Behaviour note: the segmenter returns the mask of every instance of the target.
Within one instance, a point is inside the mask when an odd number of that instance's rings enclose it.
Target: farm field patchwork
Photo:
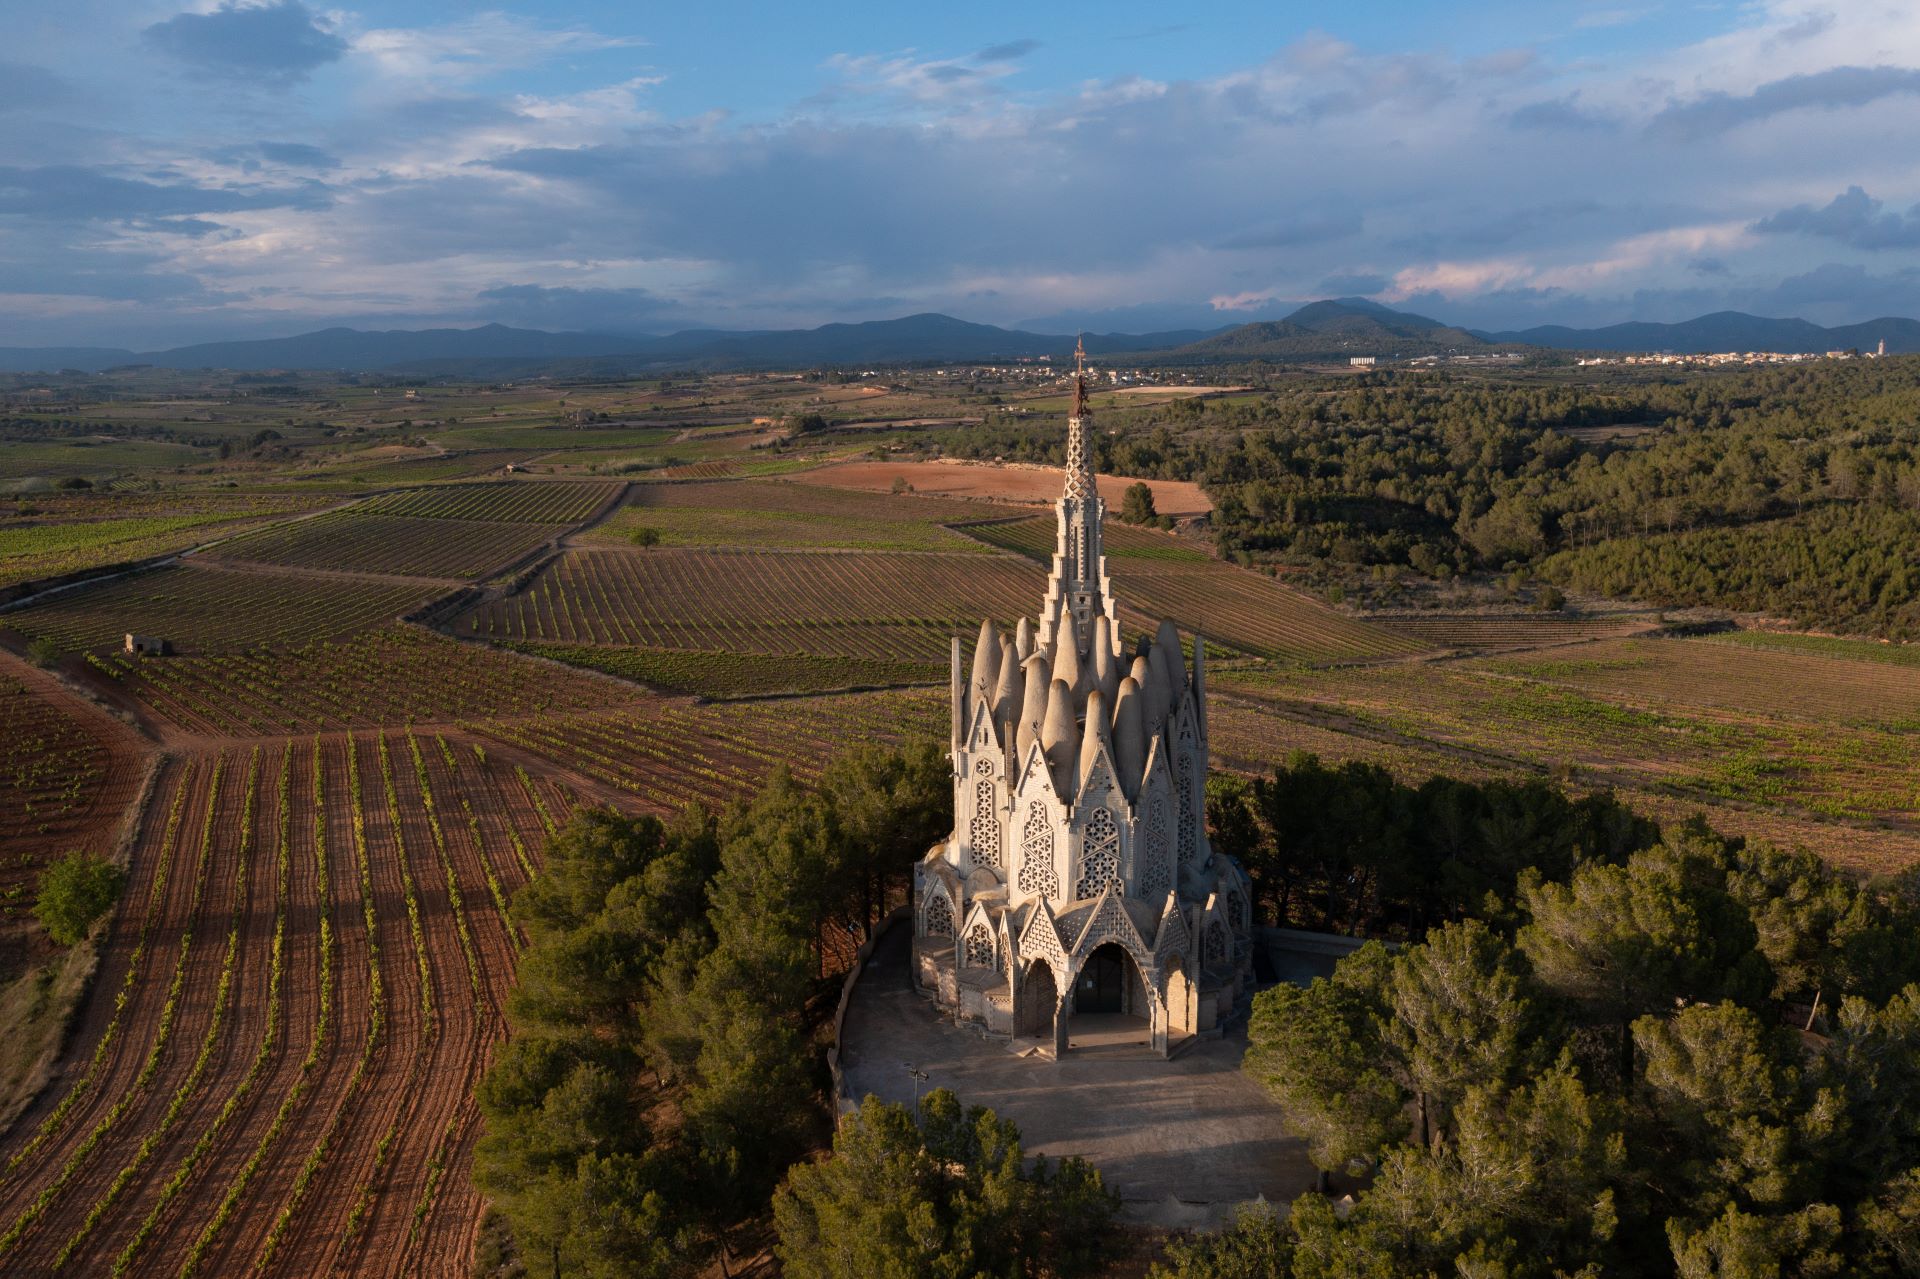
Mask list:
[[[388,621],[419,606],[433,592],[413,584],[181,565],[119,577],[38,598],[22,607],[0,611],[0,624],[32,638],[46,637],[65,652],[118,649],[127,631],[169,639],[181,653],[214,652],[271,644],[296,644],[347,635]]]
[[[806,470],[815,463],[804,457],[761,456],[748,457],[727,457],[683,463],[675,463],[635,473],[630,478],[637,482],[707,481],[788,475]]]
[[[572,551],[550,562],[518,593],[481,604],[456,621],[456,634],[489,640],[830,655],[937,663],[945,658],[950,635],[971,636],[985,616],[1007,623],[1035,608],[1045,581],[1039,565],[1006,558],[924,554],[651,549],[647,551]],[[1129,634],[1150,630],[1161,616],[1243,652],[1299,663],[1389,657],[1418,652],[1424,645],[1340,614],[1257,575],[1214,561],[1168,563],[1130,560],[1115,581],[1123,601],[1122,624]]]
[[[1318,663],[1399,657],[1419,653],[1429,645],[1336,611],[1266,577],[1217,560],[1194,564],[1152,559],[1117,560],[1111,570],[1118,596],[1146,617],[1173,619],[1184,631],[1194,631],[1244,652],[1285,662]]]
[[[142,720],[147,737],[8,652],[0,660],[0,943],[26,935],[27,876],[67,849],[109,852],[134,814],[129,882],[50,1086],[0,1136],[0,1274],[466,1274],[482,1206],[467,1174],[478,1132],[471,1087],[505,1035],[502,1011],[521,938],[504,912],[556,828],[582,803],[656,812],[736,801],[780,766],[808,779],[846,745],[946,736],[949,638],[1035,609],[1055,537],[1047,510],[1060,479],[1046,468],[871,461],[879,433],[801,436],[776,449],[742,423],[803,412],[948,421],[980,410],[977,392],[715,377],[615,386],[325,386],[209,386],[162,403],[110,397],[62,412],[175,425],[193,446],[109,440],[20,455],[95,461],[98,489],[0,500],[0,574],[11,534],[38,564],[242,532],[214,554],[0,610],[0,628],[69,650],[59,675]],[[1404,780],[1549,776],[1578,789],[1610,788],[1664,822],[1701,812],[1724,831],[1803,845],[1863,873],[1920,865],[1919,650],[1802,636],[1631,637],[1632,617],[1355,617],[1208,554],[1200,541],[1114,521],[1105,533],[1128,639],[1163,615],[1216,644],[1208,722],[1215,769],[1264,772],[1294,750],[1382,764]],[[569,543],[511,594],[497,581],[439,632],[394,620],[551,542]],[[262,533],[248,522],[299,513],[384,484],[433,484]],[[130,660],[116,651],[129,629],[171,639],[181,656]],[[513,463],[535,477],[462,484]],[[937,450],[960,433],[937,425],[918,442]],[[631,547],[640,527],[660,529],[664,547]],[[1102,483],[1117,511],[1126,480]],[[164,470],[115,469],[145,455]]]
[[[947,659],[949,636],[976,632],[981,617],[1011,618],[1033,608],[1042,593],[1043,575],[1033,566],[1010,558],[968,555],[658,550],[644,551],[586,550],[566,552],[551,562],[519,593],[480,605],[454,622],[455,633],[481,639],[824,655],[938,663]]]
[[[1844,819],[1906,832],[1916,805],[1912,723],[1890,718],[1878,723],[1854,722],[1837,742],[1831,721],[1810,720],[1789,704],[1772,711],[1750,691],[1746,710],[1717,706],[1709,669],[1695,671],[1683,641],[1626,641],[1621,646],[1677,646],[1668,697],[1633,696],[1594,683],[1633,669],[1636,682],[1659,672],[1616,665],[1641,659],[1632,653],[1603,660],[1529,663],[1498,657],[1471,663],[1417,663],[1318,671],[1222,670],[1213,682],[1221,694],[1340,733],[1446,757],[1449,772],[1516,771],[1569,773],[1583,784],[1617,786],[1639,794],[1717,807],[1715,822],[1738,833],[1741,811],[1767,808],[1813,827],[1825,819]],[[1848,852],[1855,863],[1875,857],[1867,828],[1835,828],[1809,843],[1829,853]]]
[[[465,478],[502,470],[505,466],[524,464],[539,455],[538,451],[525,449],[468,449],[423,456],[369,458],[348,454],[330,474],[336,478],[347,478],[358,484],[419,484]]]
[[[617,482],[521,481],[452,485],[403,491],[373,497],[354,507],[356,514],[485,521],[519,524],[575,524],[591,517],[617,495],[624,486]]]
[[[1180,563],[1200,563],[1212,559],[1206,551],[1160,530],[1134,527],[1110,518],[1101,534],[1104,551],[1110,560],[1161,560]],[[963,530],[967,536],[1050,565],[1057,539],[1056,520],[1051,516],[1038,516],[1007,522],[970,525]]]
[[[619,692],[600,681],[543,664],[521,661],[482,645],[464,644],[417,626],[395,625],[367,631],[340,642],[323,641],[269,651],[258,649],[212,656],[145,659],[111,655],[92,659],[90,666],[162,719],[187,732],[223,735],[302,733],[393,724],[446,722],[465,717],[524,715],[603,707]]]
[[[1590,617],[1534,616],[1461,614],[1457,615],[1397,615],[1370,619],[1383,628],[1437,647],[1489,651],[1524,648],[1627,636],[1659,628],[1657,617],[1652,614]]]
[[[1732,631],[1700,637],[1701,641],[1747,648],[1800,653],[1920,668],[1920,644],[1896,644],[1818,635],[1781,633],[1762,631]]]
[[[903,461],[854,461],[818,468],[799,476],[800,482],[888,493],[897,479],[904,479],[919,493],[1033,504],[1052,504],[1062,492],[1063,473],[1059,468],[1030,465],[1008,466],[968,463]],[[1212,502],[1195,482],[1148,479],[1159,514],[1177,517],[1204,514],[1212,510]],[[1101,474],[1096,477],[1099,491],[1112,511],[1119,511],[1125,490],[1135,478]]]
[[[628,545],[636,528],[655,528],[665,546],[721,546],[984,552],[973,540],[940,526],[951,521],[982,518],[993,510],[974,503],[829,489],[781,481],[766,480],[704,484],[637,485],[613,517],[580,536],[584,544]]]
[[[912,684],[938,684],[948,678],[948,668],[937,664],[798,654],[714,652],[597,646],[508,644],[515,651],[610,674],[664,691],[718,697],[811,693]]]
[[[355,507],[276,527],[216,546],[208,554],[219,559],[300,568],[315,568],[372,574],[473,580],[495,572],[561,534],[565,526],[540,523],[512,523],[362,514]]]
[[[787,765],[802,779],[814,776],[827,759],[852,743],[896,744],[915,736],[944,734],[949,713],[944,691],[915,689],[706,705],[680,699],[654,698],[622,710],[602,714],[472,723],[466,729],[522,750],[571,771],[650,811],[666,812],[693,800],[719,807],[758,785],[776,766]]]
[[[1860,725],[1920,732],[1920,682],[1903,674],[1898,664],[1862,661],[1790,649],[1731,645],[1712,640],[1651,638],[1608,641],[1541,658],[1486,658],[1471,664],[1477,668],[1552,683],[1640,705],[1686,707],[1773,718],[1796,718],[1838,725]]]
[[[44,442],[9,442],[0,455],[0,481],[9,481],[12,491],[32,491],[69,477],[86,477],[94,479],[148,469],[160,469],[187,466],[203,461],[207,455],[192,446],[164,441],[101,437],[78,437]]]
[[[130,493],[38,498],[18,503],[11,515],[0,507],[0,586],[42,579],[172,552],[255,526],[272,517],[296,513],[324,499],[290,496],[236,499],[228,495],[211,497],[195,494],[159,495]]]

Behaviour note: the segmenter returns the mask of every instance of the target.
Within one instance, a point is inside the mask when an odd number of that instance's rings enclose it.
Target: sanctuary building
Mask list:
[[[1195,636],[1190,667],[1171,623],[1127,647],[1101,543],[1105,506],[1098,493],[1090,457],[1083,357],[1077,361],[1055,552],[1047,591],[1036,619],[1020,618],[1009,635],[984,621],[967,671],[959,638],[953,640],[951,754],[955,804],[954,830],[915,867],[914,975],[920,990],[957,1015],[1004,1034],[1037,1038],[1056,1055],[1066,1052],[1073,1018],[1104,1034],[1131,1029],[1163,1054],[1186,1036],[1212,1030],[1252,994],[1249,879],[1237,862],[1209,850],[1204,789],[1208,760],[1203,643]]]

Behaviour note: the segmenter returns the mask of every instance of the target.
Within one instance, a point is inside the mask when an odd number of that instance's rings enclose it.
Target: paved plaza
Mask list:
[[[1141,1046],[1095,1046],[1053,1062],[1036,1055],[1016,1056],[1016,1046],[969,1025],[958,1026],[910,988],[908,957],[910,927],[889,929],[855,987],[844,1023],[841,1060],[849,1093],[911,1104],[917,1085],[903,1063],[910,1063],[929,1077],[918,1089],[949,1088],[966,1104],[986,1105],[1018,1124],[1027,1152],[1056,1158],[1076,1154],[1096,1165],[1125,1202],[1128,1219],[1165,1226],[1197,1226],[1221,1219],[1233,1204],[1258,1198],[1284,1204],[1312,1187],[1316,1175],[1302,1141],[1286,1133],[1278,1110],[1238,1067],[1245,1048],[1244,1031],[1189,1043],[1168,1061]],[[1105,1026],[1089,1026],[1087,1039],[1108,1038]]]

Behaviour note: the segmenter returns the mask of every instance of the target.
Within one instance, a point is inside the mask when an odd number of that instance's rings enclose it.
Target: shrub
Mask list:
[[[651,526],[644,526],[630,530],[630,539],[635,546],[644,548],[658,545],[661,539],[661,533],[659,529]]]
[[[49,667],[55,664],[63,654],[59,643],[50,636],[42,636],[32,641],[28,648],[28,657],[36,666]]]
[[[35,915],[54,941],[73,946],[85,937],[95,922],[111,907],[123,888],[125,876],[121,868],[97,856],[74,852],[48,866],[41,875]]]

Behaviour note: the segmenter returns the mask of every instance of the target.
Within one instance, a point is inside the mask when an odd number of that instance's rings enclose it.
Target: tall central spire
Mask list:
[[[1064,496],[1069,500],[1083,500],[1097,496],[1084,428],[1086,413],[1084,339],[1076,338],[1072,407],[1069,415]]]
[[[1090,655],[1096,617],[1107,616],[1110,634],[1117,638],[1119,629],[1102,547],[1103,502],[1098,493],[1087,436],[1086,361],[1083,341],[1076,342],[1071,413],[1068,420],[1063,496],[1056,504],[1058,523],[1056,550],[1042,617],[1041,636],[1059,637],[1063,615],[1072,617],[1071,631],[1078,654]]]

